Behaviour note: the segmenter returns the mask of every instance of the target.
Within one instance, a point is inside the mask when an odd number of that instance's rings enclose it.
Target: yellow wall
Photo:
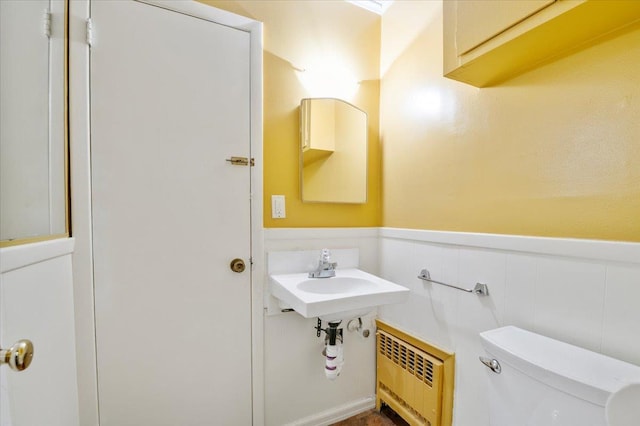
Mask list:
[[[494,87],[479,89],[442,77],[442,23],[440,2],[395,1],[384,15],[382,26],[381,140],[383,147],[382,160],[383,226],[472,232],[640,241],[640,24],[583,50]]]
[[[379,120],[379,69],[381,20],[379,16],[343,1],[227,1],[205,0],[203,2],[265,23],[264,24],[264,227],[358,227],[379,226],[381,222]],[[299,105],[302,98],[336,96],[322,89],[302,86],[297,69],[307,69],[307,74],[328,65],[333,70],[345,70],[353,75],[348,77],[360,82],[354,96],[339,96],[368,113],[368,182],[367,204],[336,204],[302,203],[300,198],[299,177]],[[283,219],[271,219],[271,196],[275,194],[285,194],[287,218]],[[339,85],[342,74],[333,78]]]
[[[384,226],[408,228],[525,235],[640,241],[640,36],[640,26],[636,26],[588,48],[493,87],[479,89],[442,77],[442,33],[441,4],[436,1],[395,1],[381,20],[378,16],[342,1],[226,1],[206,0],[208,4],[264,22],[264,180],[264,227],[311,227]],[[354,97],[344,99],[367,111],[369,118],[368,203],[352,205],[305,203],[300,202],[298,152],[298,108],[301,98],[324,95],[303,87],[295,67],[312,69],[316,64],[342,61],[361,82]],[[283,193],[287,199],[287,219],[270,219],[270,195]]]

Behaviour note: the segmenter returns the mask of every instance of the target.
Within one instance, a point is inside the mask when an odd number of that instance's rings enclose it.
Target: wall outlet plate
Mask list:
[[[272,195],[272,218],[276,219],[277,218],[286,218],[285,201],[285,195]]]

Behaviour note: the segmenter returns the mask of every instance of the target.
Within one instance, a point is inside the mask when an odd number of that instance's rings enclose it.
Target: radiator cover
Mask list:
[[[453,380],[453,371],[446,371],[446,367],[453,368],[453,354],[449,354],[415,338],[406,339],[408,335],[378,321],[377,342],[377,357],[376,404],[378,411],[383,403],[387,405],[412,425],[435,426],[445,426],[451,423],[452,394],[453,392],[452,383],[445,383]]]

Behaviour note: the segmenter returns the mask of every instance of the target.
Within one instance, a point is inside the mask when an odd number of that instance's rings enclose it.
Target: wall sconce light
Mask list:
[[[327,61],[319,64],[315,64],[311,67],[301,68],[292,65],[299,80],[308,93],[308,97],[319,98],[336,98],[346,100],[352,100],[359,87],[360,82],[354,76],[350,69],[332,61]]]

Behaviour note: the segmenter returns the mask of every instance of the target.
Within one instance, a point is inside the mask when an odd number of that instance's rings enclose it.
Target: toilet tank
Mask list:
[[[498,361],[502,370],[498,374],[487,367],[491,426],[606,426],[605,407],[608,396],[628,383],[640,381],[640,367],[512,326],[508,326],[480,333],[481,341],[487,357]]]

